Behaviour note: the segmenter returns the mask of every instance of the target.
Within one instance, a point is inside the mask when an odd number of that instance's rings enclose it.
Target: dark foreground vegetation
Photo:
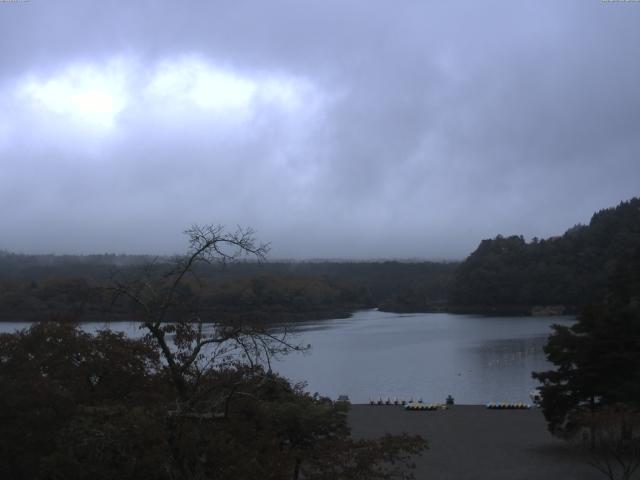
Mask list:
[[[359,479],[394,478],[394,471],[386,463],[392,460],[402,467],[411,454],[419,453],[425,445],[421,438],[404,435],[388,436],[371,440],[352,440],[345,416],[348,406],[310,395],[276,375],[256,366],[230,364],[207,369],[187,381],[188,392],[180,395],[155,343],[149,340],[134,341],[108,331],[93,336],[79,331],[71,324],[47,322],[16,335],[0,335],[0,425],[0,478],[10,480],[55,479],[155,479]]]
[[[207,264],[193,266],[197,277],[186,279],[182,287],[199,298],[200,308],[213,314],[261,316],[270,322],[328,318],[346,315],[357,309],[377,307],[387,311],[406,312],[448,311],[462,313],[511,314],[572,314],[606,294],[608,279],[618,261],[629,256],[640,243],[640,199],[635,198],[594,214],[589,225],[576,225],[561,236],[527,241],[521,236],[498,236],[494,239],[482,241],[477,249],[462,262],[268,262],[242,261],[224,266]],[[60,317],[82,320],[103,319],[129,319],[129,306],[124,299],[114,303],[110,292],[106,288],[116,275],[134,276],[170,267],[174,259],[118,255],[61,256],[45,255],[35,256],[0,252],[0,320],[33,320]]]
[[[232,260],[238,255],[247,253],[261,258],[266,250],[254,242],[250,232],[239,231],[231,235],[216,227],[195,227],[189,230],[190,250],[161,275],[153,268],[136,277],[118,276],[112,279],[111,290],[116,299],[126,299],[132,316],[139,319],[148,335],[137,341],[106,330],[94,336],[80,331],[74,324],[54,321],[40,323],[16,334],[0,334],[0,478],[13,480],[32,479],[157,479],[178,480],[235,479],[378,479],[405,478],[411,457],[427,447],[420,436],[397,435],[365,440],[351,439],[346,417],[347,405],[304,393],[302,385],[293,385],[270,371],[270,358],[304,349],[290,341],[285,330],[277,333],[264,329],[259,319],[251,321],[245,317],[223,317],[205,329],[198,299],[184,286],[198,265],[217,260]]]
[[[612,267],[606,292],[600,302],[584,307],[573,327],[555,326],[545,350],[548,360],[555,366],[554,370],[534,373],[533,376],[541,382],[542,408],[551,432],[578,445],[588,453],[590,463],[608,478],[630,480],[640,466],[640,246],[629,254],[625,253]]]

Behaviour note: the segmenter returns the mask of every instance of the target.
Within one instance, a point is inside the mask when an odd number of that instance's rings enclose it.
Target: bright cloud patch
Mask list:
[[[25,80],[18,89],[18,98],[28,102],[32,108],[48,111],[70,119],[76,122],[98,127],[109,128],[113,127],[116,117],[127,106],[127,66],[123,61],[116,60],[100,66],[88,64],[74,64],[48,78],[31,77]]]
[[[202,114],[215,114],[218,121],[234,125],[265,109],[285,112],[294,116],[299,114],[304,116],[314,97],[319,98],[318,91],[308,82],[292,77],[262,73],[254,75],[243,75],[211,63],[200,57],[189,55],[162,61],[148,69],[144,69],[134,61],[118,59],[100,64],[72,63],[50,76],[30,76],[22,79],[15,96],[22,108],[41,113],[53,114],[66,119],[81,128],[92,127],[106,133],[117,126],[119,116],[128,108],[143,114],[147,120],[155,116],[161,116],[169,121],[181,122],[180,116],[196,110]]]
[[[191,58],[172,62],[166,61],[159,66],[146,89],[146,95],[163,98],[169,101],[176,101],[187,105],[191,104],[204,109],[225,110],[232,110],[247,109],[250,105],[252,98],[260,86],[257,82],[211,66],[200,60]]]

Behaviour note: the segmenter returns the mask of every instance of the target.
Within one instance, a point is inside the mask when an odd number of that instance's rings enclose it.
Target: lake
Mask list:
[[[369,310],[356,312],[351,318],[307,323],[294,327],[303,343],[310,343],[312,347],[310,354],[289,356],[277,368],[279,372],[295,381],[307,379],[310,391],[333,397],[346,393],[353,402],[360,403],[379,397],[421,398],[426,402],[442,402],[450,393],[458,403],[473,404],[495,401],[529,401],[528,393],[538,385],[531,377],[531,371],[550,369],[543,351],[552,324],[572,325],[576,320],[572,317],[491,317],[432,313],[403,315]]]
[[[296,353],[284,357],[274,364],[274,369],[295,382],[307,380],[309,391],[335,398],[342,393],[348,395],[353,403],[363,403],[377,397],[421,398],[427,403],[444,401],[450,393],[458,403],[476,404],[494,401],[529,401],[528,393],[537,386],[530,372],[550,369],[543,351],[552,324],[570,325],[576,321],[573,317],[489,317],[438,313],[420,314],[397,314],[366,310],[355,312],[351,318],[289,324],[300,344],[311,344],[311,350],[305,354]],[[141,333],[136,322],[111,323],[111,328],[135,337]],[[12,331],[25,327],[25,323],[0,323],[0,331]],[[86,323],[82,327],[89,332],[105,327],[105,323]]]

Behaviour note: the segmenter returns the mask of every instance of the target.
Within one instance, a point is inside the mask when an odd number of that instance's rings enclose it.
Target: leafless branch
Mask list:
[[[240,349],[250,367],[256,366],[263,356],[270,371],[272,355],[303,349],[289,341],[286,334],[279,336],[251,325],[213,323],[213,332],[204,332],[202,319],[195,310],[185,315],[186,300],[181,290],[187,275],[193,275],[202,284],[194,269],[198,263],[227,263],[244,256],[252,256],[260,262],[264,261],[269,250],[269,245],[256,243],[253,229],[239,227],[230,233],[221,225],[193,225],[184,232],[188,238],[188,250],[184,256],[176,257],[167,271],[161,274],[158,258],[141,269],[138,276],[131,279],[112,278],[112,289],[115,301],[121,297],[127,298],[143,318],[143,326],[159,347],[180,397],[184,400],[200,385],[202,377],[220,361],[224,363],[232,361],[235,349]]]

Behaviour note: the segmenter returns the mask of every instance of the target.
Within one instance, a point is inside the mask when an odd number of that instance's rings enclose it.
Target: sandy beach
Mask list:
[[[540,410],[490,410],[478,405],[457,405],[447,410],[429,411],[407,411],[399,406],[376,406],[355,404],[350,408],[349,419],[354,437],[372,437],[390,433],[421,434],[429,442],[429,450],[416,460],[415,478],[419,479],[442,480],[595,480],[605,478],[586,462],[585,458],[562,441],[553,437],[547,430],[544,418]]]

